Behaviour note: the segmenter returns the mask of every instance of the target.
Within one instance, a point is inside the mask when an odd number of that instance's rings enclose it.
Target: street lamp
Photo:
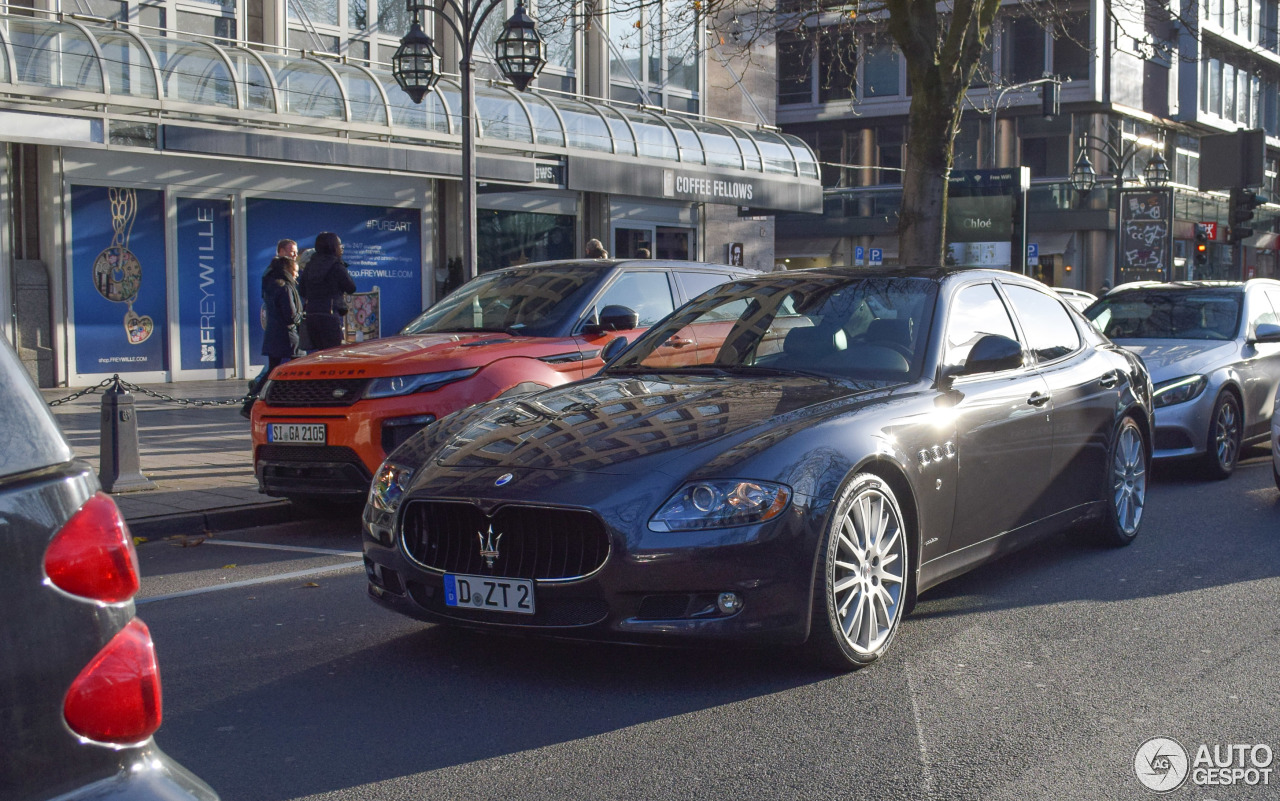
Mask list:
[[[463,236],[463,259],[464,279],[475,277],[477,268],[476,205],[475,97],[473,80],[474,54],[483,24],[494,10],[505,5],[506,0],[406,0],[406,7],[411,17],[411,25],[392,58],[393,75],[399,86],[418,104],[440,78],[440,59],[432,40],[423,30],[422,21],[428,12],[437,13],[455,35],[461,48],[460,68],[463,120],[462,128]],[[525,12],[523,0],[519,0],[515,12],[505,23],[501,34],[494,43],[497,63],[503,75],[520,91],[525,91],[546,64],[546,45],[536,28],[536,21]]]
[[[1124,143],[1119,147],[1104,138],[1088,133],[1079,135],[1077,142],[1078,155],[1069,179],[1070,186],[1082,195],[1087,195],[1098,183],[1100,179],[1088,155],[1090,148],[1100,153],[1106,158],[1116,192],[1116,226],[1117,248],[1112,280],[1118,283],[1122,209],[1120,200],[1125,184],[1125,175],[1140,147],[1160,147],[1155,143],[1147,143],[1136,140]],[[1143,182],[1147,188],[1156,189],[1167,187],[1170,177],[1170,170],[1161,152],[1157,149],[1143,170]]]

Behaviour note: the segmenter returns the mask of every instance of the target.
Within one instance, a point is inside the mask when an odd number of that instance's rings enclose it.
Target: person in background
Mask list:
[[[278,365],[297,357],[299,353],[299,326],[303,321],[302,303],[297,288],[298,265],[293,258],[277,257],[269,265],[262,279],[262,295],[267,311],[266,325],[263,338],[262,354],[268,357],[268,371],[274,370]]]
[[[287,258],[297,260],[299,255],[298,247],[296,241],[289,239],[280,239],[277,244],[276,256],[282,258]]]
[[[345,294],[355,292],[355,285],[342,258],[343,248],[338,236],[330,231],[318,235],[315,242],[315,253],[310,259],[299,283],[299,291],[305,303],[305,325],[311,350],[321,350],[341,345],[343,336],[342,316],[346,314]]]
[[[601,241],[593,238],[587,241],[585,248],[585,258],[591,258],[608,259],[608,252],[605,250]]]
[[[636,258],[641,259],[647,259],[651,258],[651,254],[648,248],[641,247],[637,249],[636,254]]]
[[[261,372],[249,382],[248,390],[240,410],[241,416],[250,419],[252,408],[272,371],[279,365],[300,355],[300,328],[303,321],[303,305],[297,289],[298,264],[292,257],[278,256],[271,261],[263,275],[261,288],[263,336],[261,352],[268,360]],[[284,244],[293,240],[282,240],[277,252],[285,249]],[[292,249],[296,254],[296,243]]]

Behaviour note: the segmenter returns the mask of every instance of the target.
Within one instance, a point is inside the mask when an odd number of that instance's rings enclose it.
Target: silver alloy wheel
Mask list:
[[[1120,430],[1114,453],[1113,468],[1113,499],[1117,525],[1127,535],[1132,535],[1137,531],[1144,510],[1147,480],[1145,450],[1141,434],[1135,425],[1125,425]]]
[[[842,519],[828,583],[842,636],[854,651],[863,655],[875,654],[888,640],[901,613],[904,588],[904,573],[906,540],[903,526],[895,505],[876,487],[867,487],[859,493]]]
[[[1216,453],[1219,465],[1228,470],[1234,465],[1238,455],[1239,443],[1239,421],[1235,404],[1229,401],[1220,403],[1213,422],[1214,428],[1214,438]]]

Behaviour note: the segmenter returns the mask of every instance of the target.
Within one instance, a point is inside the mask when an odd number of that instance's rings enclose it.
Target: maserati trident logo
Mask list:
[[[492,568],[496,560],[500,555],[499,550],[499,546],[503,535],[500,533],[495,536],[492,524],[490,524],[487,535],[483,532],[476,532],[480,543],[480,554],[485,560],[486,567]]]

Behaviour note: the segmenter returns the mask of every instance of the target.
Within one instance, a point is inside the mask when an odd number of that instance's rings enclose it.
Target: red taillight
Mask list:
[[[54,585],[71,594],[108,603],[115,603],[130,600],[139,589],[139,572],[136,552],[125,522],[111,498],[99,491],[85,503],[54,537],[45,554],[45,571]]]
[[[161,724],[162,708],[160,680],[153,644],[147,626],[135,618],[106,645],[73,681],[64,701],[64,716],[71,730],[93,741],[126,745],[140,742],[151,736]]]

